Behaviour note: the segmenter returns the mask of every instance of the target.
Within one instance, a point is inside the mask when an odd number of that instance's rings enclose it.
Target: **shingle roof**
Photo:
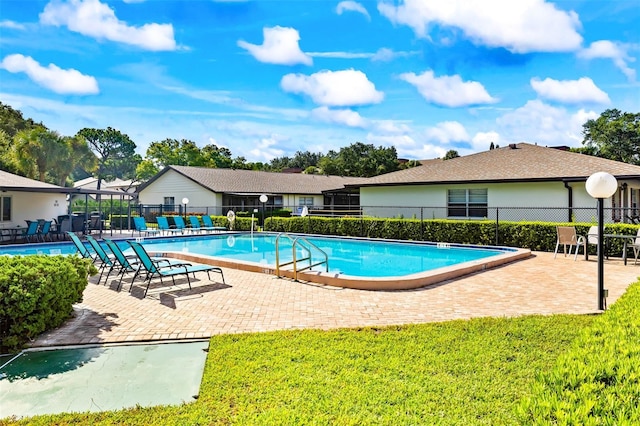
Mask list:
[[[55,185],[35,180],[0,170],[0,187],[15,188],[13,187],[30,188],[38,188],[36,189],[44,188],[48,189],[61,188]]]
[[[429,162],[423,165],[374,177],[356,186],[367,186],[472,182],[536,181],[585,180],[593,173],[601,171],[607,172],[619,178],[640,178],[640,166],[619,162],[582,154],[524,143],[491,150],[438,162]]]
[[[264,193],[271,194],[319,194],[324,191],[342,189],[347,185],[359,184],[367,180],[367,178],[361,178],[303,174],[279,173],[244,170],[182,166],[168,166],[152,179],[140,187],[138,191],[142,190],[161,175],[172,169],[206,188],[219,193],[258,194]]]

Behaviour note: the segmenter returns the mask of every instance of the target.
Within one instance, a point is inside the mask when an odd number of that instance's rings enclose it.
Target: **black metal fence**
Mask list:
[[[305,215],[327,217],[359,217],[427,220],[441,219],[458,220],[490,220],[498,224],[502,221],[517,222],[597,223],[597,212],[596,205],[592,208],[542,207],[487,207],[482,210],[485,215],[478,217],[465,217],[452,215],[452,210],[446,207],[375,206],[308,206],[306,210],[301,206],[265,205],[247,209],[241,210],[236,206],[196,206],[175,204],[171,205],[140,205],[131,208],[131,214],[143,216],[149,221],[154,222],[156,216],[187,215],[200,215],[225,216],[231,209],[238,217],[254,217],[260,219],[276,216],[284,217]],[[636,209],[609,208],[604,211],[604,223],[640,223]]]

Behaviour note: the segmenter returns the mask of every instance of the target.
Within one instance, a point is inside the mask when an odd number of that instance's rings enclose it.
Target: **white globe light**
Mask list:
[[[605,172],[598,172],[591,175],[586,182],[586,189],[590,196],[594,198],[609,198],[616,192],[618,187],[616,178],[610,174]]]
[[[260,202],[262,203],[266,203],[268,200],[268,199],[267,195],[263,194],[259,197]]]
[[[183,205],[184,204],[188,204],[189,203],[189,199],[186,197],[185,196],[182,200]]]

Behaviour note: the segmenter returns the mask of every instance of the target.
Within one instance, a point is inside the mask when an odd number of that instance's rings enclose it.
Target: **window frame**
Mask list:
[[[307,206],[308,207],[313,207],[314,205],[314,197],[299,197],[298,200],[298,206],[301,207]]]
[[[0,195],[0,222],[12,222],[12,213],[13,207],[12,196],[6,195]],[[7,214],[5,216],[5,209],[7,210]],[[8,204],[8,208],[4,207]]]
[[[454,218],[486,218],[488,214],[488,188],[454,188],[447,190],[447,217]]]

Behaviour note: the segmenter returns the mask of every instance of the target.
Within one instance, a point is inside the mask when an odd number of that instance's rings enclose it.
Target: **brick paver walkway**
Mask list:
[[[31,346],[51,346],[73,344],[141,341],[169,339],[201,338],[223,333],[257,332],[271,330],[311,328],[327,329],[344,327],[377,326],[430,322],[488,316],[507,317],[530,314],[583,313],[597,312],[597,263],[593,257],[588,261],[560,256],[554,260],[552,253],[535,253],[531,258],[487,271],[416,290],[381,292],[344,289],[279,279],[274,276],[229,269],[224,269],[227,285],[208,281],[205,273],[197,277],[190,292],[185,281],[173,288],[153,286],[146,298],[142,300],[142,287],[135,287],[133,292],[115,291],[116,282],[96,284],[94,278],[85,291],[83,302],[76,306],[76,316],[62,327],[40,336]],[[640,271],[640,265],[623,265],[621,259],[612,259],[605,262],[605,286],[609,291],[609,306],[622,295],[629,284],[635,281]]]

